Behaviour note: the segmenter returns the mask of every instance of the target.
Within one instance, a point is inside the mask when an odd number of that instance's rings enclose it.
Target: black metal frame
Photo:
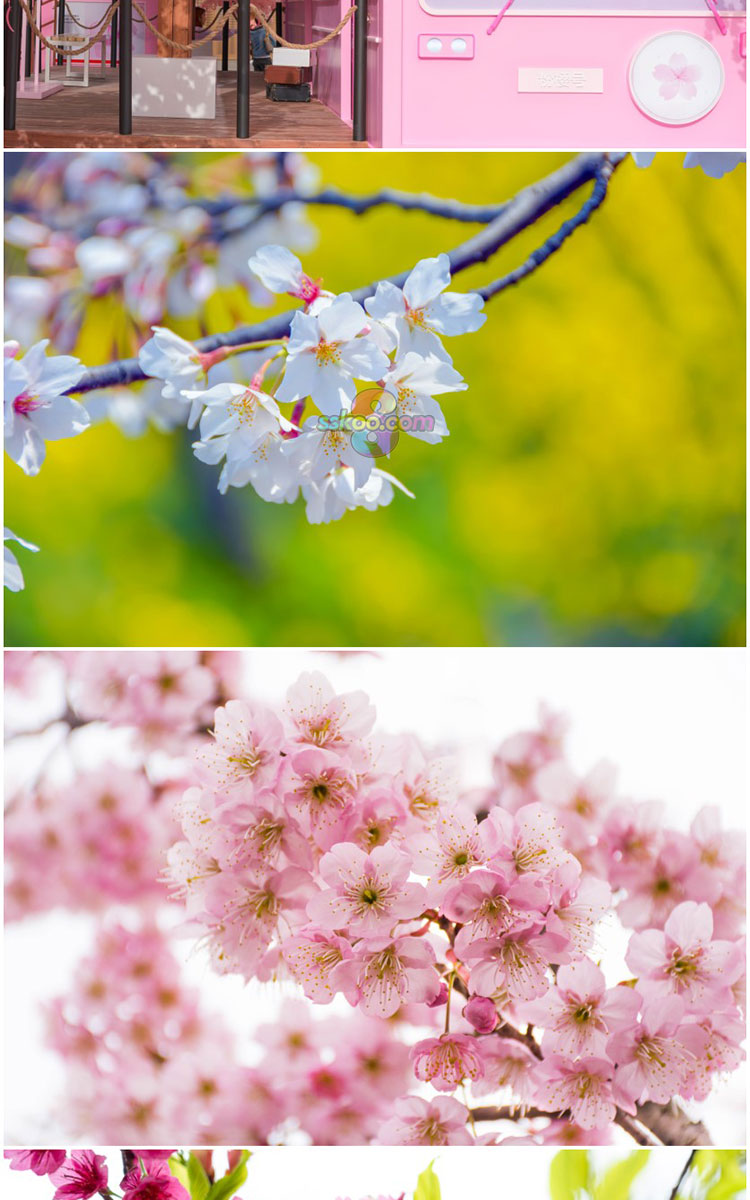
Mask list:
[[[236,133],[238,139],[247,139],[250,135],[250,49],[251,45],[250,30],[250,0],[238,0],[237,21],[237,60]]]
[[[367,0],[357,0],[357,10],[354,20],[353,96],[353,141],[358,142],[367,142],[367,42],[368,8]]]
[[[19,0],[10,0],[7,24],[5,29],[4,58],[4,128],[8,130],[14,130],[16,126],[16,105],[20,63],[20,45],[21,9]]]
[[[119,72],[119,134],[128,135],[132,134],[132,45],[133,37],[132,0],[120,0]]]

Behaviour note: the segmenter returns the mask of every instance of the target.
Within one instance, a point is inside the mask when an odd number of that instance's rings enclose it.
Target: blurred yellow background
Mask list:
[[[492,301],[484,329],[446,343],[470,390],[442,398],[451,436],[435,448],[402,435],[388,468],[416,493],[415,501],[398,494],[388,509],[350,514],[328,526],[308,526],[302,504],[275,507],[246,489],[223,498],[214,490],[218,472],[194,461],[186,433],[129,440],[113,426],[98,426],[79,438],[53,445],[39,478],[29,478],[6,462],[6,524],[43,548],[37,556],[18,549],[27,589],[5,601],[7,645],[185,645],[744,644],[744,294],[745,168],[717,181],[682,167],[682,156],[663,154],[645,171],[628,161],[616,172],[605,207],[531,278]],[[500,201],[565,161],[558,154],[367,154],[346,152],[311,155],[326,183],[360,193],[385,184],[478,202]],[[362,218],[331,209],[312,209],[320,240],[304,267],[336,292],[400,270],[463,240],[473,228],[385,208]],[[484,283],[516,265],[580,205],[581,194],[505,249],[492,264],[460,275],[457,290]],[[211,314],[211,331],[228,327],[220,296]],[[188,337],[199,335],[196,325],[183,321],[172,326]],[[90,325],[85,361],[93,366]]]

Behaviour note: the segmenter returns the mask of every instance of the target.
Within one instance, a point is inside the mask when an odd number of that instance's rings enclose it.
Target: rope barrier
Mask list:
[[[120,7],[120,0],[113,0],[98,26],[85,25],[74,16],[65,0],[65,9],[76,25],[83,29],[96,31],[88,42],[69,50],[63,49],[53,41],[49,40],[38,26],[28,0],[18,0],[26,17],[29,27],[42,44],[49,50],[66,58],[77,57],[101,42],[103,32]],[[178,43],[160,31],[137,1],[133,0],[133,7],[141,20],[151,31],[160,42],[183,53],[216,39],[230,19],[236,19],[238,4],[232,5],[226,13],[218,14],[208,29],[215,30],[210,38],[204,36],[187,43]],[[322,47],[338,37],[357,12],[357,6],[353,5],[335,28],[324,37],[309,43],[296,43],[286,40],[271,27],[263,13],[254,4],[250,4],[250,12],[265,30],[267,37],[287,48],[312,50]]]

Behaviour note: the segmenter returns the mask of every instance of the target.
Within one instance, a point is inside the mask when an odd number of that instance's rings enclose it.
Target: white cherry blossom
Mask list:
[[[434,356],[450,361],[441,341],[441,336],[453,336],[478,330],[486,321],[483,298],[474,293],[457,293],[445,292],[451,281],[450,261],[446,253],[420,261],[410,273],[402,289],[389,281],[379,283],[374,296],[364,302],[369,315],[382,324],[391,336],[393,350],[397,347],[400,355],[413,351],[425,357]]]
[[[85,407],[65,393],[77,383],[84,370],[79,360],[70,356],[45,356],[48,340],[44,339],[30,348],[22,358],[6,357],[4,361],[5,394],[4,401],[5,450],[10,456],[30,477],[39,473],[46,454],[46,441],[62,439],[78,435],[90,426],[90,419]]]
[[[23,589],[25,585],[22,571],[14,554],[6,544],[4,548],[4,587],[13,592],[17,592]],[[14,541],[28,550],[35,552],[39,550],[38,546],[21,538],[6,527],[4,527],[4,542]]]

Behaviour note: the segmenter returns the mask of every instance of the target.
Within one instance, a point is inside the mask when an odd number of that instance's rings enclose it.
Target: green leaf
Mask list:
[[[744,1167],[745,1158],[743,1150],[701,1150],[696,1155],[694,1167],[706,1185],[702,1200],[730,1200],[734,1196],[746,1189],[746,1173]]]
[[[550,1192],[551,1200],[577,1200],[582,1193],[588,1194],[590,1189],[590,1168],[588,1152],[584,1150],[574,1149],[561,1150],[553,1159],[550,1170]]]
[[[232,1171],[214,1183],[207,1194],[206,1200],[229,1200],[247,1180],[248,1173],[246,1164],[251,1155],[250,1150],[243,1150],[240,1159]]]
[[[184,1168],[187,1178],[187,1183],[183,1178],[181,1181],[188,1191],[192,1200],[206,1200],[211,1188],[211,1183],[203,1165],[197,1157],[191,1153]]]
[[[439,1180],[433,1169],[433,1165],[431,1162],[423,1173],[418,1178],[416,1189],[414,1193],[414,1200],[441,1200],[441,1192]]]
[[[626,1158],[612,1166],[597,1180],[594,1192],[596,1200],[629,1200],[630,1193],[634,1180],[647,1164],[650,1154],[649,1150],[636,1150]]]

